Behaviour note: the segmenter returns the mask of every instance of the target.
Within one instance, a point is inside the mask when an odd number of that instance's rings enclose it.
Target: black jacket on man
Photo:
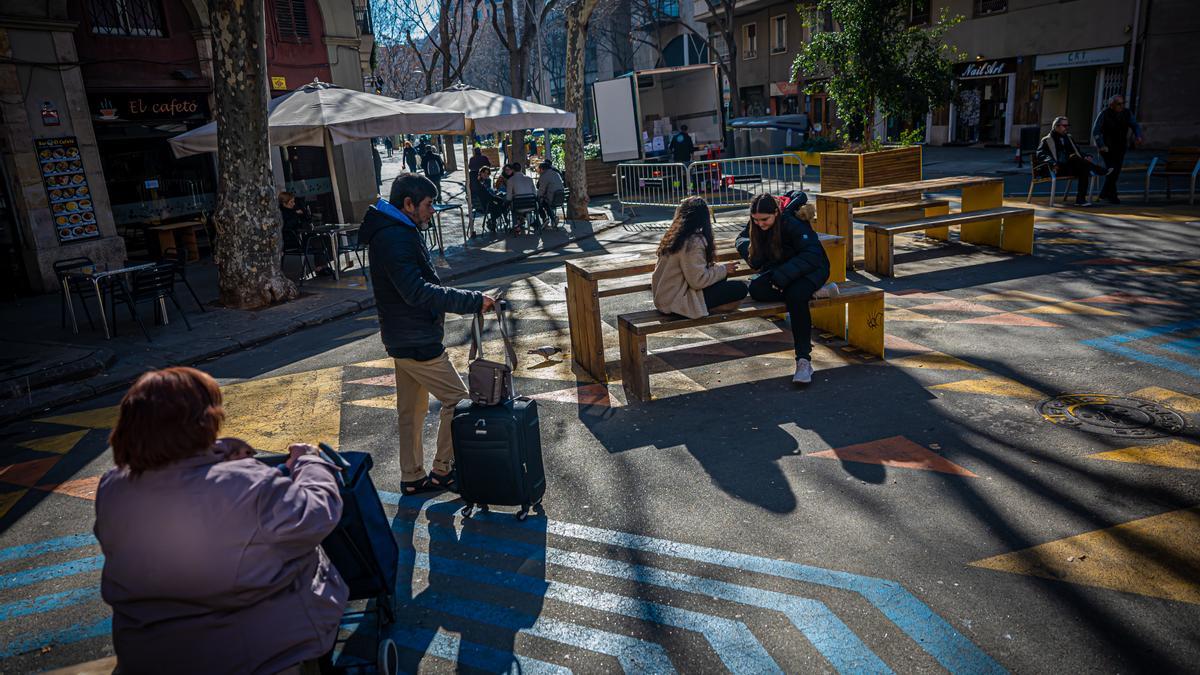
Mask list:
[[[389,356],[424,361],[442,355],[444,334],[443,326],[445,313],[472,314],[481,310],[483,301],[482,293],[443,286],[436,272],[428,249],[420,232],[412,225],[395,216],[398,210],[383,199],[369,209],[359,233],[360,241],[368,246],[369,274],[376,301],[381,337]]]
[[[779,259],[772,261],[764,259],[761,252],[754,260],[750,256],[750,227],[758,227],[750,222],[736,239],[736,248],[752,269],[771,275],[771,283],[781,289],[785,289],[799,278],[808,279],[817,289],[825,284],[830,275],[830,263],[818,235],[808,222],[788,212],[783,212],[775,227],[781,227],[782,255]]]

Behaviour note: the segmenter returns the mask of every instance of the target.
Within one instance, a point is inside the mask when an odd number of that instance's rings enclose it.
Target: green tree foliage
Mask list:
[[[845,123],[840,132],[848,140],[871,140],[873,117],[877,107],[883,115],[903,118],[922,117],[931,107],[950,100],[952,95],[953,63],[962,59],[960,53],[945,41],[946,32],[962,20],[960,16],[951,17],[946,11],[929,23],[911,23],[911,11],[915,0],[819,0],[813,8],[801,8],[809,15],[806,23],[813,32],[812,38],[793,63],[793,77],[827,78],[817,86],[823,87]],[[820,18],[827,13],[832,16],[835,27],[833,31],[822,31]]]

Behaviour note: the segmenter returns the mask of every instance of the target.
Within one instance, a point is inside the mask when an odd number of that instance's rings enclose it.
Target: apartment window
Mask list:
[[[771,24],[772,28],[771,37],[771,53],[775,54],[787,51],[787,15],[772,16]]]
[[[757,29],[756,22],[742,25],[742,48],[744,60],[751,60],[757,58]]]
[[[308,40],[310,36],[310,31],[305,0],[274,0],[275,19],[279,40],[299,42]]]
[[[931,16],[930,0],[909,0],[909,4],[908,8],[909,14],[909,24],[912,25],[930,24]]]
[[[94,34],[121,36],[148,37],[162,37],[165,31],[161,8],[157,0],[89,0],[91,23],[91,29]]]
[[[997,13],[1005,12],[1007,9],[1007,0],[975,0],[975,15],[982,16]]]

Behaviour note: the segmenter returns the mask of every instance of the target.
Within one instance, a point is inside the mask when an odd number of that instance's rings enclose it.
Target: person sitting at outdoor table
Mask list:
[[[504,197],[489,187],[491,168],[486,166],[480,169],[472,188],[476,209],[485,215],[484,227],[493,233],[496,229],[496,222],[502,215],[506,207],[506,203]]]
[[[658,260],[652,275],[651,284],[655,307],[662,313],[676,314],[693,319],[705,317],[711,312],[735,308],[748,293],[746,283],[727,279],[728,275],[736,270],[737,262],[731,262],[720,265],[715,263],[715,241],[712,228],[712,217],[706,201],[700,197],[688,197],[677,207],[673,220],[660,242],[657,251]]]
[[[523,172],[521,163],[513,162],[510,166],[512,173],[507,179],[506,184],[505,200],[511,204],[514,198],[518,196],[536,196],[537,189],[532,179]],[[518,234],[522,233],[525,223],[523,214],[517,216],[513,224],[514,228]]]
[[[144,373],[121,399],[117,422],[109,438],[116,466],[102,477],[96,491],[94,532],[104,556],[100,585],[102,599],[112,607],[112,641],[120,673],[252,673],[307,672],[329,663],[348,595],[348,587],[319,545],[336,528],[343,510],[334,466],[322,459],[316,446],[300,443],[289,445],[286,472],[253,459],[253,449],[241,439],[217,439],[225,416],[220,388],[210,375],[191,368],[177,367]]]
[[[1092,205],[1087,199],[1090,175],[1106,175],[1112,172],[1112,168],[1106,168],[1091,161],[1091,156],[1082,155],[1068,131],[1070,125],[1067,117],[1059,116],[1054,120],[1051,133],[1042,138],[1037,154],[1037,168],[1040,172],[1051,171],[1059,178],[1074,177],[1077,184],[1075,205],[1083,207]]]
[[[749,283],[749,294],[755,301],[784,302],[792,331],[797,363],[793,383],[804,384],[811,382],[813,371],[811,363],[811,317],[809,303],[814,296],[821,297],[837,293],[836,284],[825,285],[830,273],[830,263],[818,236],[810,224],[815,216],[815,209],[810,205],[801,206],[798,211],[784,212],[774,196],[761,194],[752,199],[749,222],[736,239],[736,248],[744,260],[758,273]]]
[[[313,225],[311,216],[305,207],[298,205],[295,195],[287,190],[279,193],[279,204],[282,220],[282,235],[284,239],[285,246],[303,251]],[[326,243],[319,243],[317,250],[313,251],[314,265],[314,273],[321,275],[332,273],[328,266],[331,254]]]
[[[480,169],[484,167],[491,167],[490,159],[484,155],[479,147],[474,147],[472,156],[468,161],[468,171],[470,176],[477,176]]]
[[[555,206],[561,199],[564,192],[564,185],[562,177],[549,161],[543,161],[538,166],[537,192],[540,211],[549,217],[551,222],[557,225],[557,219],[555,211]]]
[[[505,164],[501,169],[500,174],[495,179],[493,188],[498,191],[505,191],[507,188],[507,179],[512,176],[514,172],[513,168],[511,164]]]

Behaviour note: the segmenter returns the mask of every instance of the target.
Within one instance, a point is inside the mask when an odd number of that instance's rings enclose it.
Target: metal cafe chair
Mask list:
[[[139,325],[148,341],[153,341],[136,308],[137,304],[143,302],[155,303],[155,315],[164,325],[168,323],[166,300],[170,300],[179,312],[188,330],[192,330],[190,322],[175,295],[174,288],[176,274],[175,265],[169,262],[157,264],[149,268],[133,272],[130,286],[126,287],[124,282],[118,281],[110,304],[112,316],[113,335],[116,336],[116,303],[123,302],[128,308],[131,315]]]
[[[68,303],[72,303],[71,294],[79,296],[81,302],[90,327],[94,330],[95,326],[88,307],[87,298],[93,296],[93,289],[89,282],[81,279],[69,277],[72,272],[80,271],[86,268],[94,268],[95,264],[89,257],[79,256],[55,261],[52,266],[59,285],[61,326],[66,329],[67,311]]]

